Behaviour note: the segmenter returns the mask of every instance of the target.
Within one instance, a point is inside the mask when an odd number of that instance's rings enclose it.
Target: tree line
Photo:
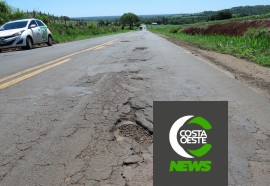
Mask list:
[[[155,23],[160,24],[165,24],[163,25],[169,24],[174,25],[187,24],[201,22],[211,21],[218,20],[222,20],[240,17],[244,17],[248,16],[259,15],[269,14],[270,12],[270,5],[258,5],[256,6],[245,6],[235,7],[230,9],[226,9],[218,11],[205,11],[200,13],[190,14],[179,14],[162,16],[142,17],[141,16],[141,21],[147,24]]]

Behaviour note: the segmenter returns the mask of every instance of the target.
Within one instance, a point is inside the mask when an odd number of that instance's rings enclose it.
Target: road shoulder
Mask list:
[[[250,61],[244,59],[240,59],[228,54],[223,54],[213,51],[207,50],[200,48],[196,45],[185,42],[159,34],[157,34],[161,37],[179,46],[180,46],[189,51],[193,54],[214,64],[220,68],[229,72],[232,73],[234,78],[254,89],[270,99],[270,68],[260,66]]]

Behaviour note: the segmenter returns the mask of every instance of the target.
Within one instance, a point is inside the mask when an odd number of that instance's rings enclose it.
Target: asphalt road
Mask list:
[[[152,169],[153,161],[153,101],[213,100],[229,101],[229,185],[257,185],[262,186],[270,184],[270,101],[259,93],[237,81],[228,73],[218,69],[209,62],[199,58],[187,51],[147,31],[141,31],[98,38],[23,51],[9,52],[0,54],[0,186],[38,185],[153,185]]]

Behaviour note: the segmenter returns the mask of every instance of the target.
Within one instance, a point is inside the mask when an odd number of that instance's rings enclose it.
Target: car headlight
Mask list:
[[[17,37],[15,36],[20,36],[24,31],[25,30],[18,32],[12,35],[12,36]]]

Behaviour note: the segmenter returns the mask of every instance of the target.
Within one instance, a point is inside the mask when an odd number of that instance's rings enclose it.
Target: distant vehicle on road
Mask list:
[[[24,19],[22,20],[18,20],[9,22],[0,27],[0,53],[4,49],[8,48],[21,47],[24,49],[32,49],[34,44],[43,43],[47,43],[48,47],[53,45],[52,35],[50,31],[46,25],[40,20],[36,19]]]
[[[146,25],[145,24],[141,24],[140,26],[140,30],[146,30]]]

